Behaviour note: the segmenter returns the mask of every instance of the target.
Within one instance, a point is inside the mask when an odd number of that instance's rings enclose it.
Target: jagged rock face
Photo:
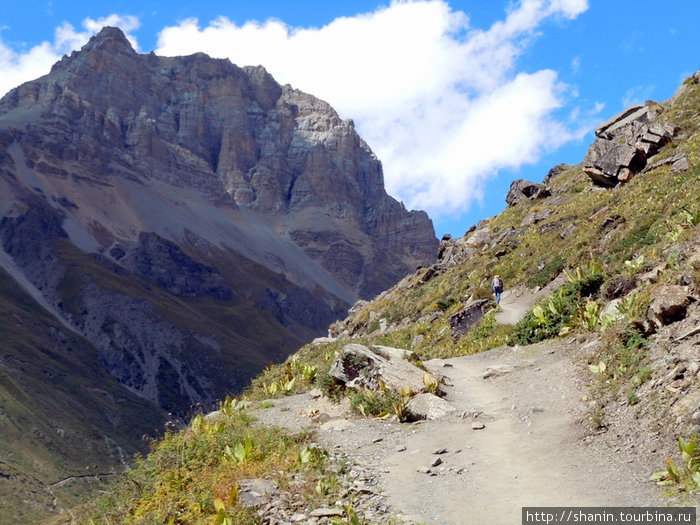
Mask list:
[[[106,28],[80,51],[56,63],[50,74],[12,90],[0,102],[0,260],[9,273],[65,326],[80,333],[98,348],[102,364],[130,390],[170,410],[186,411],[193,402],[208,402],[243,385],[253,373],[320,333],[360,297],[370,298],[419,265],[433,262],[438,243],[426,213],[409,211],[385,193],[381,165],[349,121],[343,121],[327,103],[276,82],[262,67],[241,67],[200,54],[171,58],[136,54],[118,29]]]
[[[508,206],[514,206],[524,201],[542,199],[551,196],[550,191],[542,184],[533,183],[519,178],[511,183],[506,199]],[[554,169],[549,172],[554,172]]]
[[[631,107],[599,126],[595,131],[596,139],[589,149],[584,159],[584,170],[595,184],[610,187],[626,182],[646,167],[649,159],[655,155],[664,144],[671,140],[675,131],[672,126],[658,121],[658,111],[649,105]]]

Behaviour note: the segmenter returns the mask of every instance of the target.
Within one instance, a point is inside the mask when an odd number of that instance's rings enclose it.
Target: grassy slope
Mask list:
[[[352,313],[341,325],[353,334],[351,338],[328,343],[307,345],[285,364],[269,368],[252,383],[247,395],[252,399],[272,397],[313,386],[329,389],[331,384],[324,373],[338,349],[351,341],[413,347],[421,358],[464,355],[502,344],[512,337],[511,328],[497,325],[490,315],[458,342],[452,340],[447,319],[471,297],[489,296],[487,284],[494,273],[499,273],[510,287],[544,285],[562,270],[597,266],[604,279],[601,290],[617,279],[634,277],[663,263],[668,267],[661,280],[674,283],[679,275],[690,276],[697,287],[700,282],[700,264],[689,261],[689,253],[697,249],[700,230],[700,86],[695,85],[660,117],[678,126],[678,139],[664,148],[654,161],[684,151],[691,167],[683,173],[673,173],[667,165],[636,177],[628,184],[612,190],[596,189],[578,166],[571,167],[552,181],[554,196],[547,199],[513,206],[486,223],[493,233],[510,227],[521,231],[505,245],[489,249],[463,261],[426,283],[421,282],[424,270],[407,277],[393,288]],[[166,516],[180,516],[171,503],[182,497],[182,483],[165,487],[156,480],[183,465],[171,458],[181,440],[186,440],[189,448],[203,445],[213,431],[209,428],[201,429],[198,423],[172,441],[168,440],[157,445],[157,451],[133,475],[138,476],[140,488],[133,484],[117,488],[97,505],[96,522],[107,523],[117,518],[126,523],[141,523],[142,508]],[[220,458],[213,460],[210,474],[189,488],[202,495],[196,516],[187,514],[191,523],[203,523],[217,515],[213,498],[236,486],[237,475],[223,479],[221,467],[227,462]],[[522,221],[529,212],[552,208],[551,216],[534,226],[521,228]],[[225,523],[222,513],[237,517],[241,509],[233,497],[227,499],[218,523]],[[383,318],[390,329],[384,333],[379,330]],[[572,330],[586,330],[584,326],[572,321]],[[595,297],[601,305],[606,301],[601,293]],[[574,228],[569,236],[561,236],[570,226]],[[268,471],[263,475],[278,476],[280,472]],[[496,252],[504,248],[507,253],[496,256]],[[640,293],[646,291],[645,285],[638,285]],[[588,328],[604,330],[599,325]]]
[[[163,416],[159,411],[130,393],[105,372],[100,372],[97,353],[89,343],[73,333],[67,331],[20,289],[6,273],[0,272],[0,427],[2,435],[0,442],[0,523],[29,523],[53,508],[55,496],[60,507],[75,504],[70,482],[51,490],[50,485],[67,477],[113,472],[121,462],[146,445],[141,438],[163,424]]]

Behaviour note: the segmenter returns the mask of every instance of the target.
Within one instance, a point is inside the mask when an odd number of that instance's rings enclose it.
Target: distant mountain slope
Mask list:
[[[261,67],[241,67],[200,54],[170,58],[136,54],[119,29],[105,28],[80,51],[60,60],[48,75],[14,89],[0,100],[0,267],[4,284],[0,298],[3,304],[0,397],[2,415],[21,422],[3,460],[7,469],[49,481],[80,472],[92,454],[76,455],[66,449],[69,435],[100,451],[99,465],[113,464],[104,436],[119,444],[123,432],[126,456],[138,445],[136,436],[160,428],[164,411],[179,417],[239,389],[268,364],[281,361],[296,347],[320,334],[356,300],[373,296],[419,265],[433,263],[438,243],[426,213],[408,210],[385,193],[381,164],[348,121],[343,121],[327,103],[286,86],[281,86]],[[66,432],[42,431],[38,446],[22,448],[20,436],[53,421]],[[87,399],[84,429],[73,413]],[[15,308],[31,309],[32,323],[15,312]],[[44,446],[52,467],[39,467]],[[59,374],[68,387],[48,387]],[[93,395],[97,383],[111,394]],[[19,400],[31,395],[35,406]],[[24,378],[15,389],[12,377]]]
[[[94,476],[112,472],[144,447],[143,435],[156,436],[154,429],[161,428],[167,415],[151,403],[133,394],[100,366],[97,350],[83,337],[64,327],[22,290],[4,270],[0,270],[0,434],[0,523],[35,523],[39,517],[80,501],[74,494],[81,480],[51,487],[56,483],[70,476],[86,476],[81,483],[98,484]]]

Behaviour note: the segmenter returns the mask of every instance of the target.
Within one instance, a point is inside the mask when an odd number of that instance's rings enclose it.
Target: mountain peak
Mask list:
[[[135,51],[121,29],[117,27],[104,26],[97,35],[93,36],[82,49],[82,51],[107,51],[111,53],[120,51],[135,55]]]

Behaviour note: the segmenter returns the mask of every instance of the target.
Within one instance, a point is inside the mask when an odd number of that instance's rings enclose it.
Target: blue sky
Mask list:
[[[45,73],[60,56],[82,46],[103,24],[121,26],[139,52],[178,55],[203,51],[216,57],[227,57],[240,66],[263,64],[280,83],[288,83],[327,101],[345,118],[353,118],[357,129],[383,163],[387,190],[409,207],[428,210],[439,238],[445,231],[460,237],[469,226],[503,210],[510,181],[519,178],[540,182],[549,169],[560,162],[579,163],[593,139],[592,128],[629,105],[651,99],[659,101],[670,97],[683,79],[700,67],[700,39],[697,35],[698,0],[522,0],[517,2],[472,0],[376,1],[315,1],[141,2],[122,0],[100,3],[83,1],[11,2],[3,0],[0,10],[0,92]]]

